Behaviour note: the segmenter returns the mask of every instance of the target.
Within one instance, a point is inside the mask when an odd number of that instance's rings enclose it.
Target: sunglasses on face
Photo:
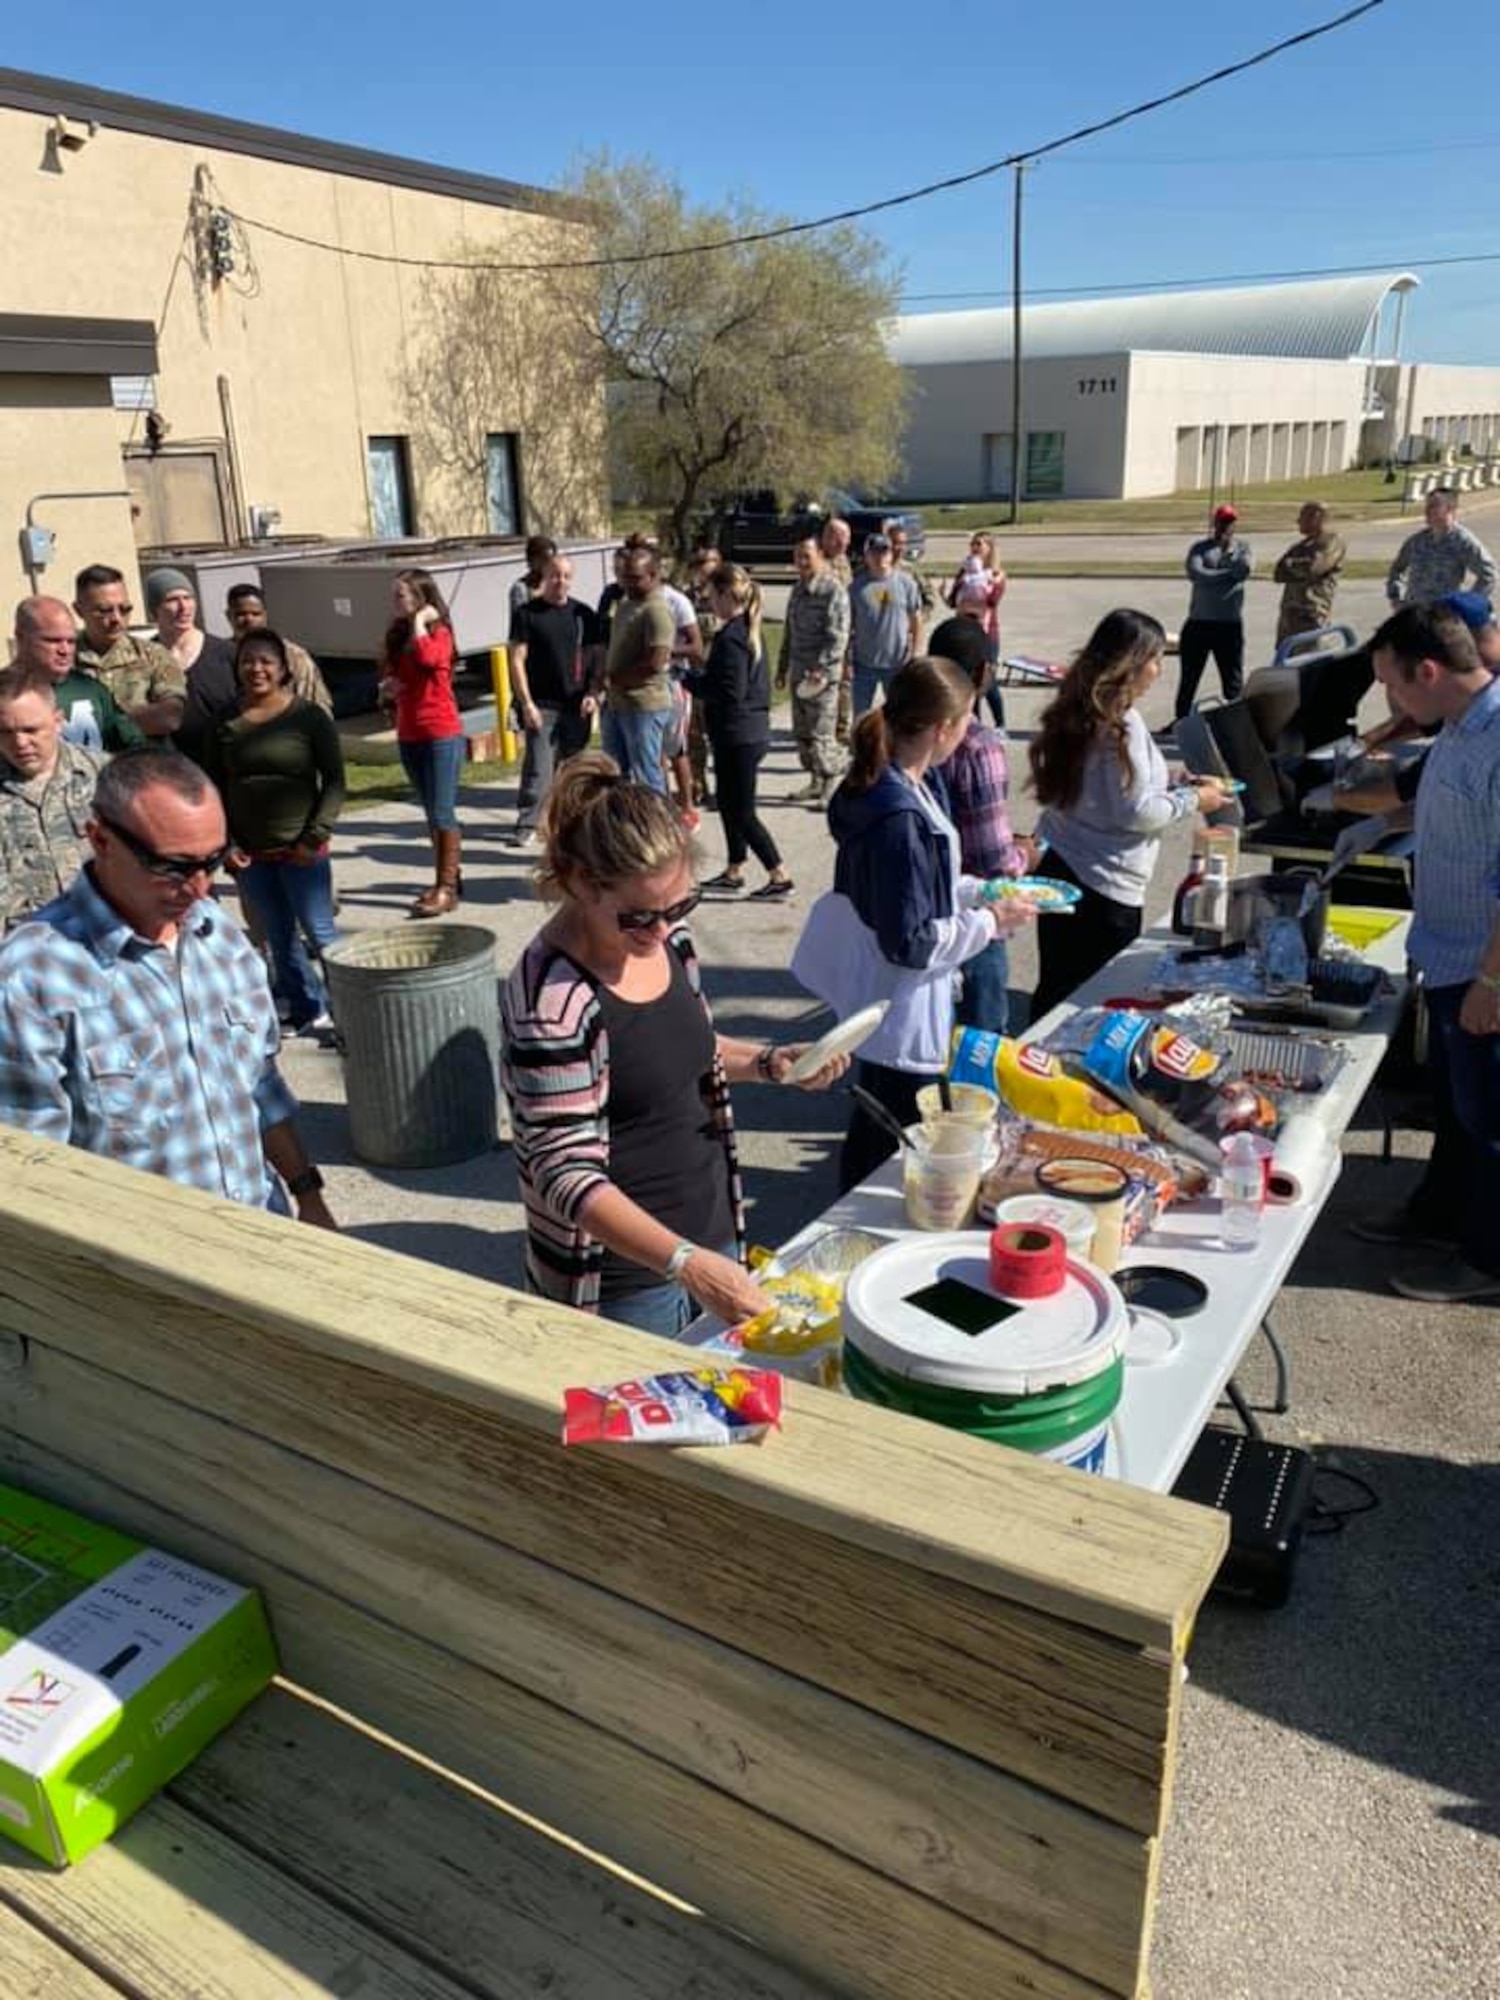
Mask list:
[[[98,821],[117,837],[146,871],[157,878],[186,881],[200,874],[210,876],[222,866],[230,851],[228,843],[207,855],[199,857],[162,855],[139,839],[131,830],[102,814],[96,814]]]
[[[683,921],[697,908],[702,899],[702,890],[696,889],[675,904],[662,909],[628,910],[617,913],[617,923],[620,930],[628,934],[648,931],[659,925],[671,928]]]

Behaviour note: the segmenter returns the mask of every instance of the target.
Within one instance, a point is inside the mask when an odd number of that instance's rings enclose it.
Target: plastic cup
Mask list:
[[[1088,1261],[1107,1274],[1116,1271],[1123,1248],[1123,1233],[1129,1177],[1123,1168],[1110,1163],[1082,1157],[1045,1159],[1035,1172],[1038,1185],[1047,1194],[1086,1206],[1094,1217],[1094,1234]]]
[[[950,1118],[935,1127],[919,1126],[908,1130],[908,1145],[903,1151],[903,1191],[907,1221],[915,1228],[927,1231],[950,1231],[963,1228],[970,1219],[977,1196],[989,1131]]]
[[[944,1118],[952,1118],[961,1122],[987,1128],[993,1125],[1000,1109],[1000,1100],[995,1093],[978,1085],[956,1083],[950,1084],[951,1112],[944,1109],[940,1090],[938,1085],[924,1085],[917,1093],[916,1102],[919,1117],[924,1127]]]

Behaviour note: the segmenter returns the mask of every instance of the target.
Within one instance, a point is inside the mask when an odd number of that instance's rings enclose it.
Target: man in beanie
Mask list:
[[[1237,509],[1225,503],[1214,510],[1211,535],[1192,544],[1186,559],[1186,570],[1192,586],[1189,614],[1179,638],[1180,673],[1174,715],[1179,719],[1191,711],[1199,682],[1211,655],[1216,663],[1225,701],[1237,700],[1243,688],[1245,635],[1243,621],[1245,585],[1253,567],[1250,547],[1236,536]]]
[[[157,641],[138,638],[129,629],[132,606],[122,572],[107,565],[95,564],[82,569],[76,577],[74,608],[83,629],[75,652],[78,669],[97,677],[130,720],[146,736],[164,742],[181,721],[186,693],[186,678],[169,653]]]
[[[197,601],[192,581],[182,570],[167,566],[153,570],[145,577],[146,608],[157,624],[158,638],[186,679],[186,695],[182,715],[174,732],[176,747],[199,765],[206,763],[219,723],[238,712],[239,694],[234,668],[234,649],[227,639],[205,633],[197,623]]]

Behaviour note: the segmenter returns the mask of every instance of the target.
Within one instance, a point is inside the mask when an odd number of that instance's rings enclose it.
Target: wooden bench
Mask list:
[[[272,1220],[12,1132],[0,1134],[0,1476],[260,1586],[271,1612],[286,1677],[161,1797],[77,1869],[55,1875],[0,1842],[0,1990],[11,2000],[280,2000],[321,1993],[428,2000],[544,1994],[575,2000],[845,1993],[866,2000],[1088,2000],[1142,1993],[1187,1634],[1223,1551],[1223,1522],[1205,1511],[1064,1471],[816,1390],[793,1390],[783,1429],[760,1449],[564,1451],[558,1441],[561,1387],[624,1378],[681,1357],[660,1343],[391,1253]]]

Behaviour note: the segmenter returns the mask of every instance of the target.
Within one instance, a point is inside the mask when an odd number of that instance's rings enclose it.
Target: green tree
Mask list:
[[[678,186],[651,163],[600,160],[584,168],[574,185],[599,217],[601,257],[597,334],[608,360],[612,460],[633,496],[662,510],[668,537],[679,558],[689,550],[695,519],[709,502],[740,490],[769,488],[785,500],[832,485],[882,488],[897,470],[903,411],[903,378],[883,346],[882,325],[896,310],[896,282],[875,239],[849,226],[719,250],[696,247],[776,226],[777,219],[736,201],[721,209],[690,208]],[[665,247],[685,254],[633,263],[630,258]]]

